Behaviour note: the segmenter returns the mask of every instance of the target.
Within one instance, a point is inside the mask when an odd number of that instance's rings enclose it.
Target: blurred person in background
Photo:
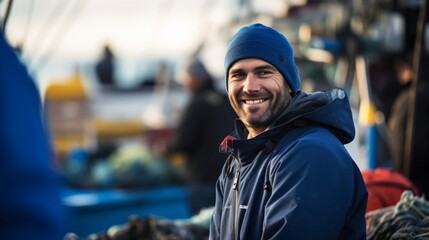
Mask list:
[[[405,152],[408,117],[409,112],[411,91],[414,91],[410,86],[414,76],[411,61],[404,63],[398,72],[400,81],[408,86],[402,91],[397,97],[392,107],[392,113],[387,125],[391,134],[391,146],[394,169],[406,175],[428,199],[429,193],[429,102],[429,70],[428,68],[429,58],[427,53],[425,53],[420,64],[420,74],[415,91],[414,115],[411,154],[410,162],[405,162]]]
[[[221,146],[222,150],[229,155],[216,186],[216,203],[210,227],[210,239],[366,239],[365,213],[367,200],[367,190],[359,169],[343,145],[352,141],[355,135],[354,125],[349,102],[345,92],[339,88],[308,94],[300,90],[300,78],[294,60],[293,49],[286,37],[276,30],[261,24],[253,24],[242,28],[231,38],[224,62],[228,95],[232,106],[239,118],[236,122],[234,134],[226,137]]]
[[[401,55],[399,56],[386,55],[370,62],[370,75],[373,81],[370,81],[371,85],[371,90],[373,91],[376,104],[378,108],[383,114],[385,121],[388,122],[391,116],[392,105],[400,93],[409,86],[410,82],[409,69],[406,61],[403,60],[404,58],[409,59]]]
[[[185,160],[185,175],[189,188],[189,202],[191,213],[195,216],[202,208],[213,207],[215,202],[215,183],[224,163],[224,156],[219,151],[218,147],[224,136],[232,132],[235,115],[228,101],[227,96],[219,91],[215,88],[215,81],[200,59],[196,58],[190,60],[185,64],[183,84],[184,88],[190,92],[191,98],[182,115],[176,128],[171,141],[166,144],[166,149],[162,154],[170,158],[175,155],[182,154]]]
[[[401,68],[397,68],[400,80],[407,83],[407,87],[398,95],[393,104],[391,116],[388,122],[388,126],[391,133],[392,147],[392,155],[394,168],[409,178],[426,197],[428,200],[429,192],[429,93],[429,31],[428,4],[426,0],[426,5],[414,4],[415,7],[406,8],[401,12],[405,19],[405,25],[404,34],[405,42],[403,50],[405,54],[404,63]],[[409,119],[409,113],[414,112],[412,119]],[[408,137],[409,131],[412,124],[413,128]],[[417,44],[421,45],[416,52]],[[409,109],[412,105],[415,109]],[[422,16],[422,9],[425,10]]]
[[[52,158],[52,153],[45,129],[40,97],[36,86],[15,54],[0,32],[0,116],[0,190],[2,194],[0,198],[0,239],[24,240],[33,239],[55,240],[62,239],[65,235],[65,213],[60,198],[60,178],[55,174]]]
[[[103,51],[102,56],[97,63],[95,67],[96,73],[98,79],[101,84],[109,85],[113,85],[116,83],[115,76],[115,56],[111,48],[107,43],[103,48]]]

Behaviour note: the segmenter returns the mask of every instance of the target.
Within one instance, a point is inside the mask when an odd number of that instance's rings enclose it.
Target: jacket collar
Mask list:
[[[229,136],[226,137],[221,145],[220,150],[222,152],[231,154],[241,161],[252,161],[261,150],[270,151],[280,139],[284,132],[296,127],[310,125],[315,125],[324,127],[330,130],[343,144],[351,142],[354,138],[355,130],[349,103],[344,91],[339,89],[334,89],[310,94],[299,91],[279,116],[268,129],[252,139],[247,139],[248,132],[241,120],[237,119],[235,123],[235,132]]]

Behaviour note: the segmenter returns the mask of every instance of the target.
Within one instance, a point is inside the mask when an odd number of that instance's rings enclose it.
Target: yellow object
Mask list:
[[[376,110],[375,104],[370,101],[363,101],[362,103],[361,101],[359,112],[359,123],[362,125],[372,125],[377,124],[379,116],[378,118],[377,108]]]
[[[63,81],[53,82],[49,84],[46,90],[45,95],[45,100],[61,100],[68,99],[66,100],[75,99],[87,99],[87,94],[80,75],[76,74],[71,78],[67,80]]]
[[[54,135],[53,137],[54,139],[53,143],[54,145],[59,158],[59,159],[63,159],[66,158],[70,151],[71,150],[77,148],[87,148],[88,142],[87,144],[87,140],[85,136],[81,134],[75,134],[73,135]]]
[[[91,116],[88,100],[89,100],[86,88],[85,88],[83,80],[80,74],[75,74],[70,77],[61,81],[53,81],[48,84],[44,93],[44,109],[53,143],[55,147],[56,152],[61,160],[66,158],[70,150],[77,148],[88,148],[91,142],[90,135],[88,131],[89,127],[89,120]]]
[[[113,120],[103,119],[97,118],[99,119],[93,119],[92,124],[95,130],[95,134],[100,138],[111,137],[119,137],[138,136],[143,134],[142,132],[144,127],[140,120]]]

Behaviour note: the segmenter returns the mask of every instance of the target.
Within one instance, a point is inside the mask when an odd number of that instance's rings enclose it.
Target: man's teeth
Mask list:
[[[263,99],[260,99],[256,100],[246,100],[245,103],[248,104],[258,104],[264,102],[264,100]]]

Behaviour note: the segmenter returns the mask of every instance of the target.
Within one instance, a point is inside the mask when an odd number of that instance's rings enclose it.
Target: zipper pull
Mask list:
[[[237,190],[238,183],[238,179],[240,174],[239,170],[238,172],[237,170],[235,175],[232,189],[235,190]]]

